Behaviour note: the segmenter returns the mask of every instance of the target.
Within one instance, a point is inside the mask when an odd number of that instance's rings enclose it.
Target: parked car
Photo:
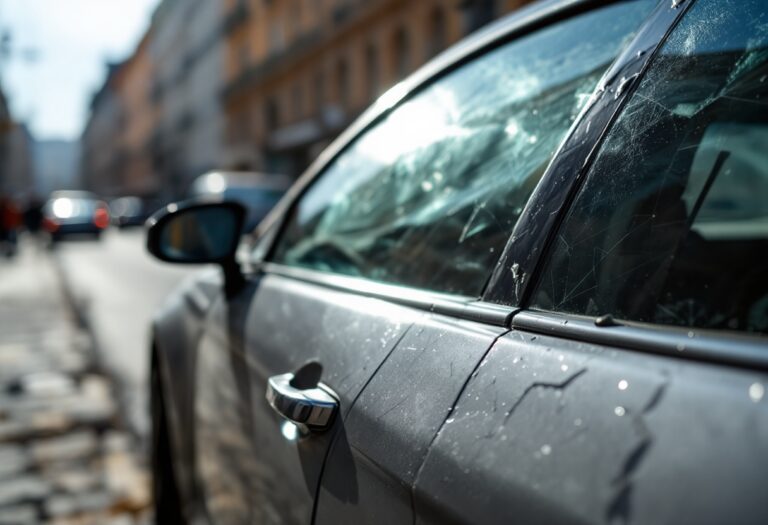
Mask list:
[[[768,523],[768,338],[768,104],[768,3],[761,0],[590,1],[552,0],[523,9],[454,46],[384,96],[325,151],[261,224],[248,262],[234,259],[245,210],[235,203],[177,203],[150,219],[148,250],[167,262],[219,264],[177,291],[155,318],[152,341],[153,464],[158,521],[166,523],[200,519],[215,523]]]
[[[232,200],[238,202],[244,206],[247,212],[244,227],[244,231],[252,231],[256,226],[271,210],[291,185],[291,179],[285,176],[246,171],[213,171],[200,176],[193,182],[190,193],[190,198],[214,198],[222,200]]]
[[[57,191],[52,193],[49,199],[43,207],[43,229],[48,232],[53,243],[71,236],[91,236],[98,239],[103,231],[111,223],[107,204],[92,193],[84,191]]]

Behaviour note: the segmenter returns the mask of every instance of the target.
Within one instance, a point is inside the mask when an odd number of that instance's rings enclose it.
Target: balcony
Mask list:
[[[258,83],[269,78],[275,73],[288,67],[303,56],[316,49],[322,41],[323,35],[320,29],[302,35],[292,42],[282,51],[273,54],[254,66],[244,71],[237,77],[227,84],[220,95],[225,101],[245,93]]]

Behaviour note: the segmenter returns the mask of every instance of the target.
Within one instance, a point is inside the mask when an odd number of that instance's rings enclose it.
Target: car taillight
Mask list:
[[[59,223],[53,219],[46,216],[43,220],[43,227],[47,232],[52,233],[56,232],[59,228]]]
[[[109,216],[108,211],[102,208],[98,208],[94,213],[93,221],[96,226],[101,229],[106,228],[109,224]]]

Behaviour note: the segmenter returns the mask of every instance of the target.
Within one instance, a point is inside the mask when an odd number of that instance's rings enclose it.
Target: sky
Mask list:
[[[26,122],[37,140],[57,139],[73,140],[79,137],[86,120],[88,104],[93,93],[101,86],[106,74],[106,62],[122,60],[130,55],[148,26],[158,0],[0,0],[0,34],[11,31],[11,56],[0,55],[0,82],[8,98],[14,118]]]

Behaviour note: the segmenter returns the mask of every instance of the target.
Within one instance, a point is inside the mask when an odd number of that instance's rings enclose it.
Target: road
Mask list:
[[[130,425],[142,436],[146,436],[149,422],[147,411],[148,342],[151,318],[166,296],[183,280],[200,268],[169,265],[153,259],[144,248],[144,232],[142,228],[121,230],[112,229],[105,232],[100,241],[82,240],[62,242],[54,248],[53,253],[77,307],[87,322],[95,339],[101,362],[121,383],[124,402]]]
[[[117,399],[115,386],[96,364],[92,339],[76,320],[49,252],[26,236],[21,239],[18,254],[12,258],[0,258],[0,523],[44,523],[92,525],[147,524],[150,518],[150,486],[141,442],[127,432]]]

